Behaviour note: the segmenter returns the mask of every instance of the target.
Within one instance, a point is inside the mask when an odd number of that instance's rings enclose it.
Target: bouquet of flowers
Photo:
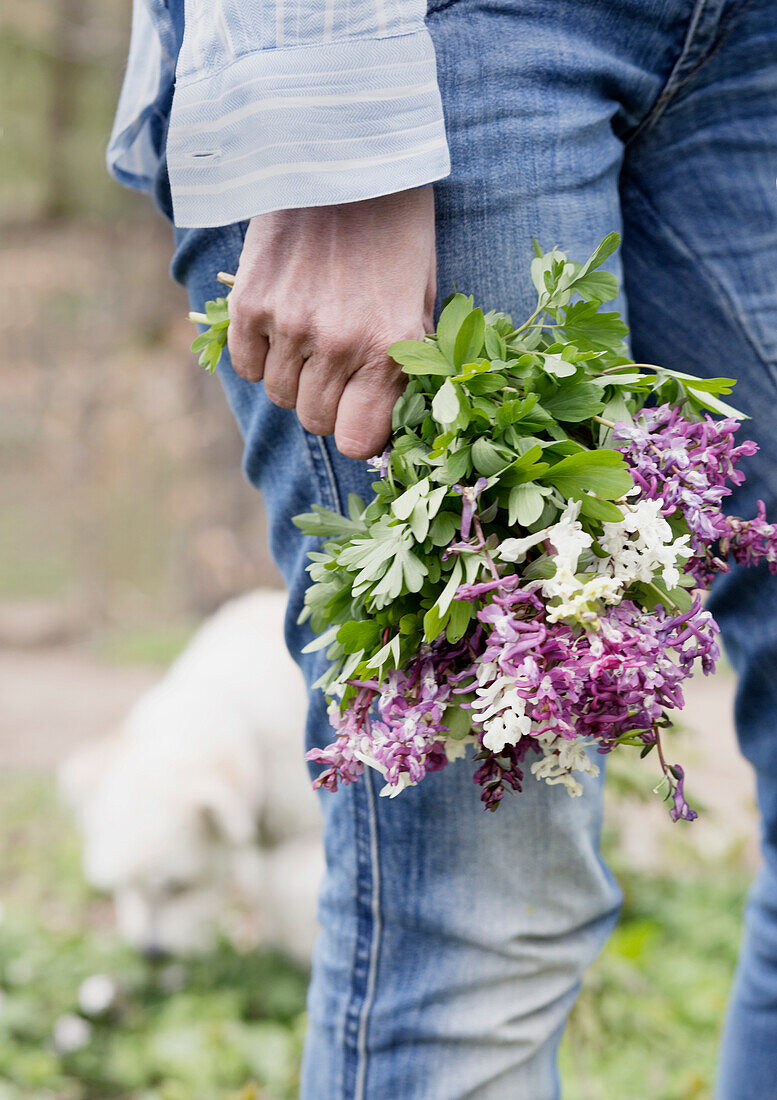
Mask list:
[[[666,760],[662,739],[671,711],[683,708],[683,684],[697,667],[710,674],[719,656],[718,628],[701,596],[729,559],[749,565],[764,560],[777,572],[777,527],[766,522],[762,502],[753,520],[725,515],[721,504],[743,477],[736,464],[758,448],[733,439],[742,415],[723,401],[735,380],[699,377],[631,360],[623,341],[629,331],[619,315],[601,308],[618,295],[618,282],[600,266],[618,248],[618,234],[610,234],[583,265],[536,246],[530,274],[538,295],[535,311],[517,326],[504,312],[484,312],[460,292],[448,299],[433,335],[392,345],[388,352],[409,379],[394,409],[391,446],[373,461],[375,495],[369,504],[352,494],[347,517],[317,506],[294,521],[305,533],[325,540],[312,557],[304,613],[318,636],[308,649],[327,648],[328,668],[316,685],[325,691],[335,735],[330,746],[307,754],[323,767],[315,783],[333,791],[374,767],[386,781],[381,793],[393,796],[460,758],[470,758],[484,806],[496,811],[506,790],[520,791],[527,773],[580,795],[580,775],[597,775],[596,756],[626,745],[657,756],[662,774],[659,786],[674,820],[696,817],[685,798],[683,768]],[[228,314],[224,298],[192,318],[212,325],[193,345],[212,370],[226,341]]]

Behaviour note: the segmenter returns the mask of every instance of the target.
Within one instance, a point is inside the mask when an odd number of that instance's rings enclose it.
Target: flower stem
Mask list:
[[[681,610],[679,605],[666,593],[662,592],[653,582],[646,582],[646,587],[650,588],[659,598],[662,603],[666,601],[674,609],[679,612]]]
[[[530,327],[537,317],[541,315],[544,310],[549,298],[546,297],[537,307],[535,311],[532,314],[519,328],[515,329],[511,336],[519,335]]]

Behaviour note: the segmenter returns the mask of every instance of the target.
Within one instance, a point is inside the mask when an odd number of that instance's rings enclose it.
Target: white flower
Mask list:
[[[548,598],[560,596],[561,602],[548,608],[548,622],[554,622],[564,619],[572,619],[585,623],[597,623],[599,618],[596,608],[597,602],[611,603],[620,601],[622,589],[620,582],[615,578],[601,575],[582,582],[574,577],[574,583],[561,590],[549,591],[543,585],[543,594]]]
[[[547,536],[548,528],[534,534],[518,539],[505,539],[498,547],[495,555],[503,560],[519,563],[523,561],[528,550],[542,542]]]
[[[531,764],[531,771],[539,780],[543,780],[550,785],[564,785],[571,796],[580,796],[583,790],[582,785],[571,773],[574,771],[596,777],[599,773],[599,766],[592,762],[585,750],[594,742],[581,739],[569,740],[551,732],[536,737],[544,756]]]
[[[94,974],[84,980],[81,984],[78,991],[78,1003],[81,1010],[86,1016],[98,1016],[107,1012],[116,1002],[118,995],[118,988],[116,982],[111,976],[104,974]]]
[[[689,536],[674,537],[670,526],[661,512],[664,501],[660,498],[656,500],[640,500],[633,504],[620,504],[625,517],[620,521],[604,523],[600,544],[610,557],[600,560],[600,569],[609,571],[619,579],[624,588],[637,581],[649,583],[660,568],[663,583],[670,589],[676,587],[680,580],[680,565],[693,553],[688,546]]]
[[[593,541],[592,537],[584,531],[578,517],[582,502],[570,500],[558,522],[548,529],[547,538],[556,551],[556,560],[557,571],[567,569],[574,574],[581,553],[590,547]]]
[[[500,752],[508,744],[513,745],[531,732],[531,718],[525,714],[526,701],[518,692],[514,678],[503,674],[498,676],[490,683],[483,684],[479,668],[478,678],[481,682],[476,691],[476,697],[472,703],[473,721],[484,729],[483,744],[489,751]],[[484,666],[493,673],[497,671],[495,665]]]
[[[408,772],[401,772],[398,777],[396,783],[392,784],[386,784],[379,793],[382,797],[394,798],[408,787],[417,785],[410,778]]]
[[[523,709],[507,709],[484,723],[485,733],[483,739],[483,744],[485,748],[497,753],[502,751],[506,745],[516,745],[521,737],[530,735],[531,729],[531,719],[525,713],[525,701],[519,697]]]
[[[477,739],[473,736],[468,736],[458,739],[449,737],[445,739],[444,746],[447,758],[451,763],[465,756],[468,745],[475,743]]]
[[[505,675],[500,675],[489,684],[479,686],[476,690],[476,697],[472,704],[473,710],[484,712],[476,716],[476,720],[481,721],[490,716],[507,704],[501,700],[506,689],[515,687],[514,680]]]
[[[92,1025],[82,1017],[73,1013],[65,1013],[56,1020],[53,1031],[53,1044],[57,1052],[61,1054],[68,1054],[73,1053],[88,1045],[92,1037]]]

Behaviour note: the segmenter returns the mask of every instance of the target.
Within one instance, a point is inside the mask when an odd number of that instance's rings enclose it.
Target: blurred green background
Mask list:
[[[205,958],[154,967],[134,957],[113,935],[109,905],[83,884],[76,836],[56,797],[51,771],[74,744],[108,730],[180,647],[195,623],[235,592],[278,581],[266,552],[261,504],[239,475],[240,445],[217,382],[202,375],[189,351],[184,294],[169,281],[170,233],[146,199],[122,191],[104,173],[104,151],[125,58],[131,0],[25,0],[0,12],[0,282],[3,359],[0,368],[0,911],[0,1100],[223,1100],[285,1100],[294,1096],[304,1023],[304,975],[277,958],[256,951],[245,957],[236,933]],[[561,1053],[566,1100],[693,1100],[710,1097],[715,1046],[736,955],[745,890],[756,858],[750,775],[736,756],[730,719],[732,682],[725,673],[693,690],[681,750],[707,810],[692,827],[670,826],[662,809],[635,796],[646,784],[628,763],[611,775],[605,847],[625,890],[624,920],[586,982]],[[110,1011],[89,1015],[78,998],[83,981],[106,974],[118,992]]]

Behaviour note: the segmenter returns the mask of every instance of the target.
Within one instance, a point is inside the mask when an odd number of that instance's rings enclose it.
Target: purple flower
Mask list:
[[[384,451],[381,455],[377,455],[367,460],[372,469],[378,472],[380,479],[384,479],[387,474],[391,452],[390,448]]]
[[[759,499],[757,515],[754,519],[747,521],[734,517],[725,517],[727,528],[724,545],[738,563],[749,566],[756,565],[763,560],[767,563],[771,574],[777,574],[777,525],[768,523],[765,516],[765,506],[763,501]]]
[[[460,531],[462,540],[467,540],[470,536],[472,522],[478,499],[488,483],[486,477],[480,477],[473,487],[468,487],[458,484],[453,486],[453,491],[463,497],[461,526]]]
[[[670,811],[670,816],[673,821],[683,820],[692,821],[698,817],[698,813],[690,808],[684,796],[684,784],[685,776],[684,769],[678,765],[671,765],[668,770],[671,774],[667,776],[673,788],[671,792],[673,801],[673,805]]]
[[[616,423],[614,437],[631,468],[632,476],[643,497],[662,500],[662,512],[667,518],[679,512],[688,525],[694,556],[686,563],[685,571],[691,574],[700,586],[708,587],[715,573],[726,570],[725,562],[713,552],[712,546],[730,535],[729,519],[721,513],[721,503],[744,479],[744,473],[735,467],[741,458],[755,454],[758,449],[754,442],[746,441],[735,447],[734,436],[740,422],[730,417],[717,421],[708,416],[699,421],[686,420],[676,408],[666,405],[657,408],[643,409],[634,424]]]

